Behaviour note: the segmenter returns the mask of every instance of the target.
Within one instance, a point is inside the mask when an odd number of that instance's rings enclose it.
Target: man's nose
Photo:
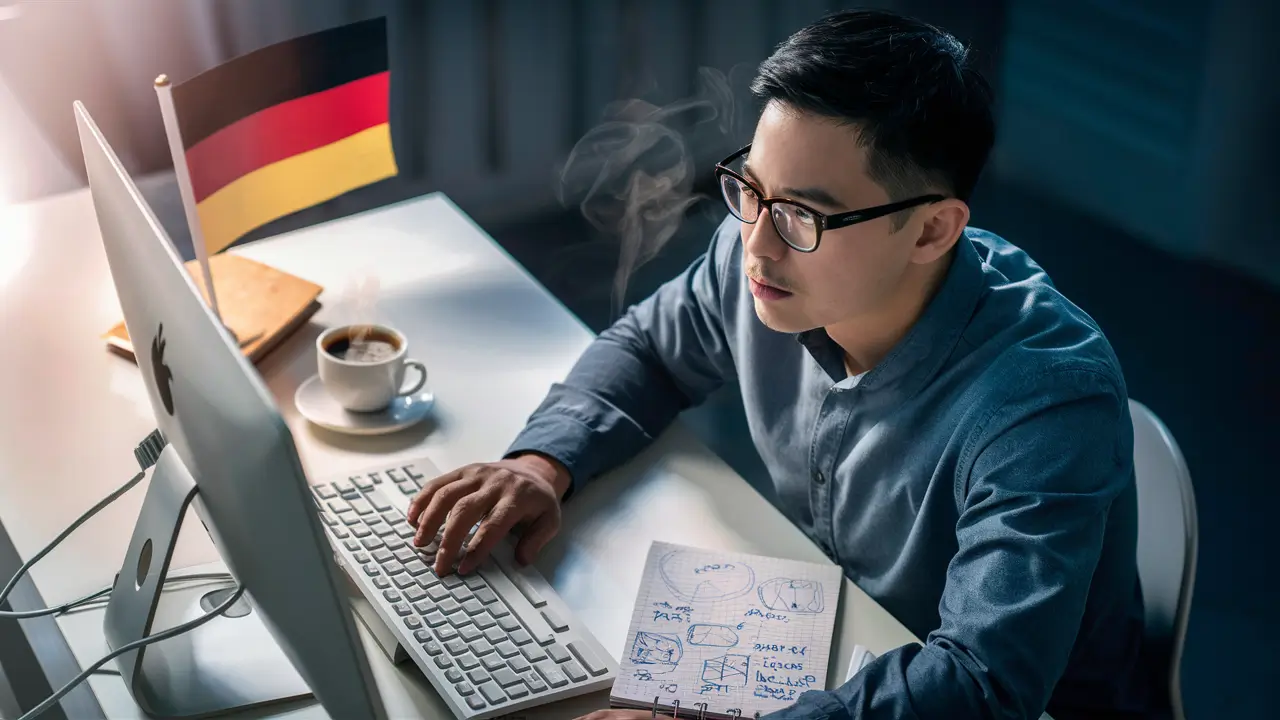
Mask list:
[[[743,240],[746,251],[750,255],[776,261],[780,261],[789,248],[779,235],[770,213],[762,210],[755,223],[751,224],[744,224]]]

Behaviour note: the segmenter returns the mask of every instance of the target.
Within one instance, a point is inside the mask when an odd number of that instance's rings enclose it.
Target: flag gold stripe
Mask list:
[[[359,132],[325,146],[278,161],[240,177],[203,200],[197,207],[208,253],[212,255],[224,249],[249,232],[275,219],[330,199],[351,190],[398,174],[388,124],[384,123]]]

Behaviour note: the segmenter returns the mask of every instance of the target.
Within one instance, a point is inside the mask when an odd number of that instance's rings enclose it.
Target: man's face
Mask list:
[[[891,217],[887,216],[822,233],[817,251],[809,253],[796,252],[783,242],[769,217],[763,211],[754,224],[741,224],[745,271],[750,279],[756,313],[766,326],[782,332],[799,332],[875,313],[896,289],[915,256],[915,239],[919,234],[918,223],[910,223],[895,233]],[[866,151],[859,145],[856,129],[772,102],[767,105],[759,121],[745,166],[744,176],[767,197],[790,197],[828,215],[881,205],[892,201],[885,190],[866,175]]]

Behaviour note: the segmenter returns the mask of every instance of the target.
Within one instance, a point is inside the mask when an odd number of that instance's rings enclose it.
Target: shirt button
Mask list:
[[[813,477],[815,484],[821,485],[825,483],[825,477],[823,473],[819,470],[815,472]]]

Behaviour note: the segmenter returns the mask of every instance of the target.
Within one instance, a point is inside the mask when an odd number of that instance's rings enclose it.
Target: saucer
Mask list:
[[[377,435],[391,433],[411,426],[423,420],[429,413],[435,401],[434,395],[426,389],[412,395],[394,398],[388,407],[380,411],[370,412],[353,412],[347,410],[337,403],[325,389],[318,375],[314,375],[300,385],[295,394],[295,405],[302,416],[314,424],[336,432],[355,435]]]

